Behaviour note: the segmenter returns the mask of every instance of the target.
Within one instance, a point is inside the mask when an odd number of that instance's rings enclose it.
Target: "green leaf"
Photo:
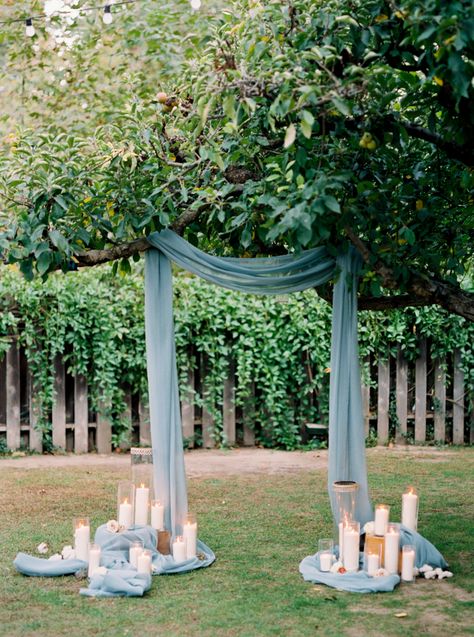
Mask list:
[[[37,270],[40,275],[44,275],[48,270],[50,266],[52,259],[52,254],[50,250],[46,252],[42,252],[39,256],[36,263]]]
[[[64,236],[57,230],[51,230],[48,234],[52,243],[59,251],[64,252],[68,252],[68,243]]]
[[[290,147],[294,142],[296,138],[296,128],[294,124],[292,123],[287,127],[284,140],[284,147],[285,149]]]
[[[329,195],[325,195],[323,198],[324,203],[327,208],[333,212],[337,213],[341,213],[340,205],[336,199],[333,196]]]
[[[337,110],[342,114],[346,116],[350,116],[351,115],[351,111],[348,104],[338,96],[332,96],[331,100]]]

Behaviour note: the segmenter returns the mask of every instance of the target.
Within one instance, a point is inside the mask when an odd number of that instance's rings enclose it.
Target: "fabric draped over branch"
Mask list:
[[[337,480],[355,480],[360,486],[357,508],[357,519],[364,523],[373,517],[368,494],[357,336],[357,284],[360,261],[354,249],[335,258],[323,247],[280,257],[245,259],[212,256],[196,248],[170,230],[150,234],[148,241],[153,248],[146,252],[145,297],[145,315],[150,414],[156,494],[165,506],[165,525],[175,535],[180,533],[187,508],[187,497],[173,322],[173,301],[171,261],[210,282],[236,291],[259,294],[286,294],[325,284],[339,273],[334,290],[330,388],[329,453],[328,485]],[[333,513],[337,520],[337,510],[333,505]]]

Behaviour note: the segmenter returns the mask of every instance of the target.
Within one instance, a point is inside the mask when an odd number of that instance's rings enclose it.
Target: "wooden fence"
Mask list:
[[[370,370],[370,385],[362,387],[362,394],[366,435],[377,436],[378,444],[385,444],[389,441],[422,443],[434,441],[462,444],[474,442],[473,409],[468,410],[470,399],[465,394],[463,373],[460,368],[460,352],[456,351],[445,360],[430,360],[426,340],[420,343],[420,355],[416,363],[408,363],[400,351],[394,360],[366,360]],[[55,403],[51,413],[52,441],[54,446],[79,453],[96,450],[100,453],[111,452],[112,436],[110,422],[90,409],[86,379],[80,375],[73,377],[67,374],[64,363],[59,359],[55,362]],[[37,414],[34,389],[24,354],[14,342],[0,364],[0,437],[10,450],[21,448],[42,451],[42,437],[35,429]],[[199,439],[204,447],[214,447],[212,414],[193,401],[194,391],[205,392],[205,376],[202,365],[198,369],[189,371],[188,379],[189,391],[182,398],[183,437],[190,447]],[[235,373],[231,364],[229,376],[223,387],[223,437],[229,445],[239,444],[251,446],[255,443],[255,432],[247,425],[255,420],[250,409],[234,407],[234,395],[236,384]],[[131,436],[128,444],[150,444],[150,427],[147,407],[138,396],[125,391],[127,409],[122,417],[130,424]],[[315,428],[324,429],[324,422]]]

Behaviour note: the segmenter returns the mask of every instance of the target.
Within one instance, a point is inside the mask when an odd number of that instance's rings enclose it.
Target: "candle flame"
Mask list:
[[[415,495],[415,491],[413,487],[408,487],[408,493],[413,495],[414,493]]]
[[[128,498],[126,497],[123,502],[123,504],[128,504]]]
[[[143,483],[141,483],[140,488],[145,488],[145,484]]]

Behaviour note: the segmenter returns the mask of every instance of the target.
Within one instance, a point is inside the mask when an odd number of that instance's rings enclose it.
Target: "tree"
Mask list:
[[[474,17],[471,1],[401,1],[398,5],[378,0],[326,2],[320,5],[311,0],[261,2],[237,0],[211,15],[190,14],[183,2],[169,16],[143,1],[139,14],[124,9],[118,17],[113,35],[107,34],[113,56],[95,47],[99,37],[97,19],[80,24],[77,42],[67,50],[70,72],[67,97],[53,86],[49,114],[42,112],[36,127],[5,136],[2,163],[0,250],[6,262],[18,262],[26,275],[114,260],[126,272],[129,259],[147,248],[146,234],[170,226],[202,247],[226,254],[273,254],[325,244],[333,252],[349,242],[355,245],[365,260],[360,307],[383,308],[435,304],[474,320],[474,294],[469,290],[474,243],[473,185],[474,149],[473,69]],[[94,107],[94,114],[76,124],[67,118],[79,88]],[[4,53],[11,62],[37,59],[32,53],[9,44]],[[40,75],[59,66],[49,53],[38,65]],[[114,79],[127,68],[134,69],[133,82],[116,85]],[[94,97],[92,89],[100,85],[103,74],[109,80],[104,94]],[[107,58],[118,65],[104,73],[94,66]],[[23,105],[25,123],[31,123],[34,114],[30,103]],[[166,41],[158,38],[169,18]]]

